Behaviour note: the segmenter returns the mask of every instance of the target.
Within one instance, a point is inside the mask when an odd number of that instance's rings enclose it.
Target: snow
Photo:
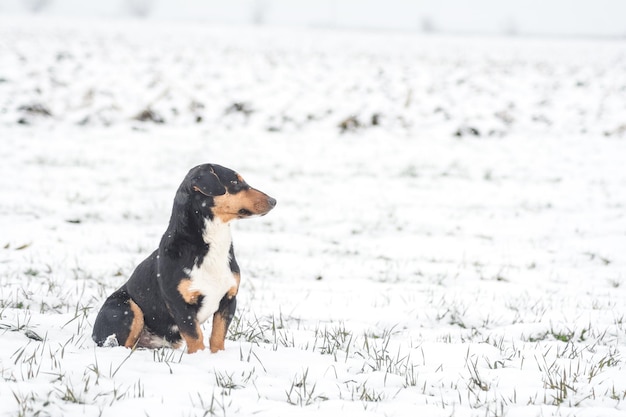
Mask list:
[[[625,413],[626,272],[626,140],[626,59],[623,42],[417,36],[360,32],[183,25],[172,23],[13,18],[0,21],[0,190],[0,374],[1,415],[104,416],[135,413],[153,416],[237,415],[282,416],[336,415],[389,416],[617,416]],[[156,247],[167,224],[175,190],[190,167],[211,161],[237,170],[249,183],[279,200],[277,207],[265,217],[235,222],[232,233],[242,276],[237,312],[223,352],[187,355],[183,349],[137,350],[95,347],[90,337],[92,323],[102,303]]]

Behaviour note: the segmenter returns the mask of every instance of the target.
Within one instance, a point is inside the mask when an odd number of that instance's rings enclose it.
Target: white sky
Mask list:
[[[67,0],[49,0],[39,13],[67,16],[91,16],[120,17],[132,14],[130,5],[146,5],[150,17],[159,18],[189,19],[223,23],[252,23],[255,16],[266,24],[283,25],[412,30],[422,30],[425,24],[440,32],[501,33],[564,35],[626,36],[626,0],[439,0],[435,1],[417,0],[151,0],[115,0],[103,1]],[[45,3],[47,0],[0,0],[0,14],[26,13],[31,5]]]

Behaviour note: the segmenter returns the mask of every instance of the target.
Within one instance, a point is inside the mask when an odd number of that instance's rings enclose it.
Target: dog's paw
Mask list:
[[[187,352],[188,354],[192,354],[205,349],[205,348],[204,344],[200,345],[188,345],[187,348]]]
[[[218,342],[220,343],[215,343],[210,346],[210,349],[211,353],[216,353],[219,351],[224,351],[225,349],[224,342]]]

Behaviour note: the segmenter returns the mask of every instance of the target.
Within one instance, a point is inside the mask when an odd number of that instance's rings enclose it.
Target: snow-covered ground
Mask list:
[[[197,26],[156,23],[4,19],[0,24],[0,415],[282,416],[344,415],[385,416],[620,416],[626,413],[626,50],[624,43],[483,38],[423,37],[393,34]],[[232,225],[242,276],[239,306],[224,352],[187,355],[183,350],[96,349],[89,336],[98,307],[156,246],[166,226],[174,191],[190,166],[211,161],[236,169],[252,185],[277,198],[279,206],[267,216]]]

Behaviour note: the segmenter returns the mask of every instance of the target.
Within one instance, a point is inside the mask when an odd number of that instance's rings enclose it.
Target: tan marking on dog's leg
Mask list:
[[[137,304],[133,300],[129,300],[129,305],[131,310],[133,314],[133,319],[130,330],[129,335],[124,344],[125,347],[129,348],[133,348],[136,344],[139,338],[144,327],[144,317],[143,313]]]
[[[213,354],[220,350],[225,350],[225,346],[224,346],[226,334],[226,321],[222,315],[218,312],[216,312],[213,317],[212,331],[210,338],[210,350]]]
[[[204,350],[205,346],[203,340],[203,334],[201,329],[198,323],[196,323],[196,336],[186,333],[180,332],[187,345],[187,350],[189,354],[197,352],[199,350]]]
[[[236,284],[228,290],[227,294],[226,294],[229,299],[231,299],[237,295],[239,286],[240,284],[240,274],[238,273],[233,273],[234,279],[235,277]]]
[[[188,304],[197,304],[199,296],[201,295],[199,291],[191,290],[190,288],[192,283],[190,279],[184,278],[186,279],[182,279],[177,287],[178,292],[179,292],[184,300]]]

